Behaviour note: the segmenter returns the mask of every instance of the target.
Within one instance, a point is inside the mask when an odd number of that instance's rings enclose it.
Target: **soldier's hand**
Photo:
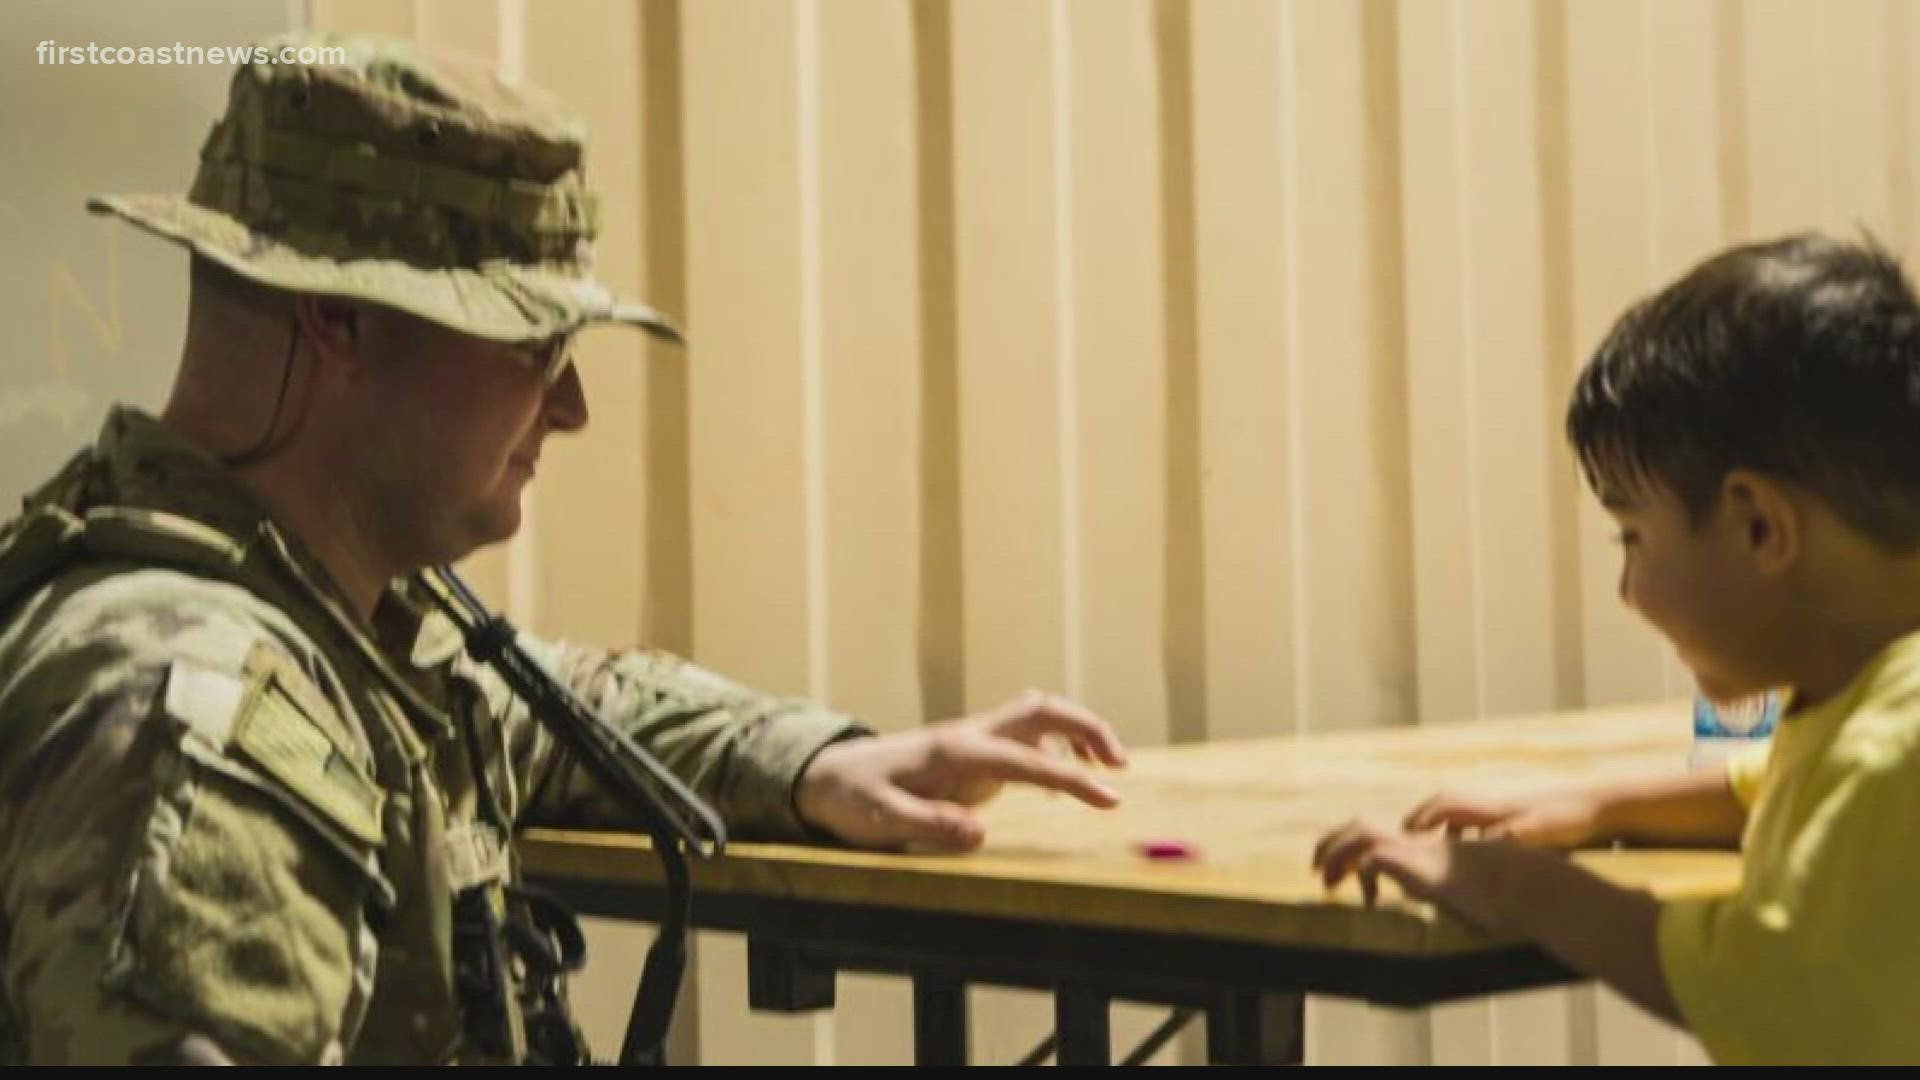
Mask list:
[[[1095,777],[1087,765],[1123,766],[1126,753],[1109,725],[1082,706],[1054,695],[1031,691],[986,712],[914,730],[832,744],[819,753],[802,776],[796,794],[796,807],[804,822],[861,847],[892,848],[911,846],[962,852],[981,845],[984,827],[970,809],[992,798],[1007,781],[1028,783],[1069,794],[1097,808],[1117,805],[1118,795]],[[1041,745],[1050,736],[1066,744],[1079,762],[1049,753]]]

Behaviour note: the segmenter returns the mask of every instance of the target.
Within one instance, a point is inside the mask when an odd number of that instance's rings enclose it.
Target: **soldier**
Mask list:
[[[440,1062],[526,1057],[523,1017],[483,1017],[460,1003],[451,923],[463,897],[498,906],[519,880],[511,836],[530,823],[623,825],[625,820],[489,670],[466,659],[453,625],[425,607],[409,576],[511,536],[546,436],[584,426],[587,402],[566,350],[577,327],[618,321],[670,338],[674,331],[651,309],[618,301],[589,272],[596,206],[581,177],[581,131],[541,94],[500,84],[481,66],[429,60],[400,45],[292,36],[238,71],[189,196],[102,196],[89,204],[192,250],[190,313],[180,371],[161,417],[122,407],[0,536],[0,1062]],[[889,847],[913,841],[962,850],[982,840],[971,807],[1007,781],[1038,783],[1104,807],[1116,797],[1083,767],[1041,752],[1042,736],[1062,736],[1082,759],[1118,766],[1124,754],[1109,727],[1079,705],[1033,693],[986,713],[885,737],[810,702],[772,699],[667,655],[533,643],[549,668],[714,803],[736,832]],[[274,62],[283,46],[345,45],[346,63]]]

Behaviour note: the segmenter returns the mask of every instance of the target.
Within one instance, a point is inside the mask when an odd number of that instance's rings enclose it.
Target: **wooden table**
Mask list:
[[[787,845],[734,844],[725,858],[695,867],[694,923],[748,934],[750,1003],[756,1008],[795,1011],[832,1007],[835,971],[876,971],[909,975],[914,983],[916,1054],[920,1063],[962,1063],[966,1054],[966,985],[973,983],[1050,990],[1055,996],[1059,1060],[1064,1064],[1108,1061],[1108,1004],[1117,998],[1205,1012],[1210,1059],[1230,1064],[1300,1060],[1303,994],[1326,994],[1409,1007],[1575,980],[1574,975],[1535,947],[1486,937],[1391,892],[1376,910],[1363,907],[1351,885],[1330,896],[1309,871],[1311,846],[1325,830],[1357,814],[1394,818],[1437,789],[1512,793],[1683,767],[1688,748],[1686,703],[1663,704],[1455,724],[1140,750],[1129,768],[1108,777],[1126,802],[1108,813],[1032,790],[1009,791],[987,809],[990,842],[981,852],[957,857],[895,855]],[[535,829],[522,846],[528,873],[593,915],[648,918],[658,911],[660,874],[644,837]],[[1613,881],[1672,898],[1728,892],[1738,885],[1739,861],[1732,853],[1619,850],[1580,853],[1575,858]],[[1152,861],[1137,851],[1141,841],[1182,840],[1198,850],[1191,861]]]

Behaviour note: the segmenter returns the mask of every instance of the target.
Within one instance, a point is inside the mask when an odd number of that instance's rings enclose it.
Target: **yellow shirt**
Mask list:
[[[1732,763],[1734,792],[1748,805],[1742,888],[1733,897],[1666,904],[1659,923],[1660,961],[1683,1018],[1720,1064],[1920,1063],[1920,632],[1899,639],[1868,663],[1840,693],[1805,713],[1784,716],[1761,769],[1751,759]]]

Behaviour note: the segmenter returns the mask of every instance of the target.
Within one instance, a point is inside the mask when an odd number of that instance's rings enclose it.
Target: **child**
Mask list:
[[[1624,315],[1582,371],[1568,408],[1567,431],[1591,487],[1621,529],[1620,597],[1670,639],[1708,697],[1723,700],[1782,686],[1793,694],[1769,752],[1718,769],[1512,803],[1439,797],[1418,806],[1396,830],[1356,821],[1322,838],[1313,860],[1329,886],[1355,874],[1371,904],[1380,875],[1488,930],[1525,936],[1659,1016],[1692,1030],[1718,1063],[1909,1063],[1920,1061],[1920,655],[1920,305],[1895,260],[1878,247],[1804,236],[1727,250]],[[1616,840],[1649,845],[1745,848],[1742,888],[1726,898],[1665,903],[1607,882],[1550,850]]]

